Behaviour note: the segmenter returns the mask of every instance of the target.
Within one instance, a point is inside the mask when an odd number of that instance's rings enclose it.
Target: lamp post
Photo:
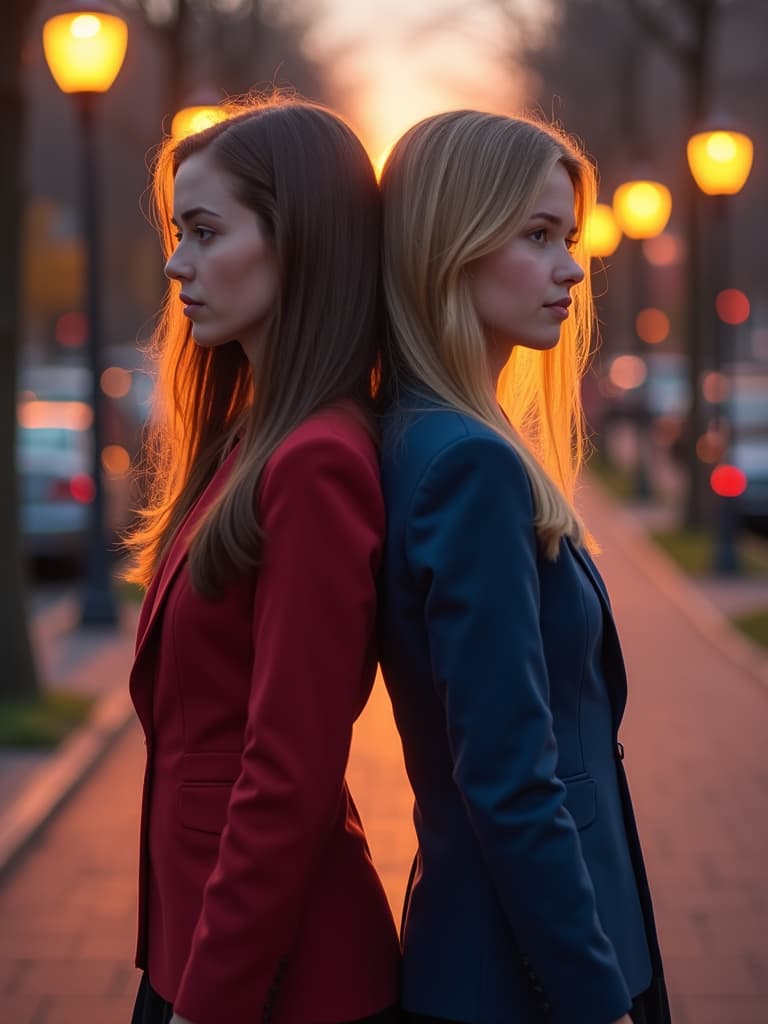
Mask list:
[[[640,241],[655,237],[663,231],[669,220],[672,204],[670,191],[665,185],[645,177],[638,177],[619,186],[614,193],[612,207],[619,226],[626,236],[636,242],[631,248],[631,300],[633,345],[636,355],[645,363],[644,344],[637,331],[635,324],[637,316],[644,305],[646,292],[645,265],[640,245]],[[647,499],[652,493],[648,477],[649,463],[648,443],[649,439],[649,413],[646,394],[647,376],[638,387],[637,424],[637,458],[635,468],[635,496],[640,499]]]
[[[93,500],[90,505],[86,576],[80,620],[85,624],[115,624],[117,617],[108,564],[102,464],[103,432],[102,398],[100,390],[101,306],[99,215],[99,183],[95,121],[99,94],[110,88],[122,65],[127,45],[127,26],[124,20],[104,11],[97,2],[84,9],[59,14],[46,21],[43,27],[43,45],[46,61],[53,77],[60,89],[73,97],[79,126],[81,155],[82,216],[86,250],[86,306],[88,317],[88,336],[87,355],[91,381],[92,427],[91,473],[94,486]]]
[[[710,200],[715,236],[712,248],[714,263],[713,271],[715,291],[727,287],[728,276],[730,204],[727,197],[739,193],[747,180],[752,167],[753,145],[749,137],[739,132],[714,127],[694,134],[687,143],[687,156],[691,173],[699,188]],[[721,460],[709,479],[717,498],[717,521],[714,568],[719,575],[736,575],[740,569],[737,548],[737,511],[735,503],[744,486],[743,474],[728,462],[732,456],[734,440],[734,422],[729,408],[728,387],[718,390],[714,407],[715,428],[722,442]],[[725,339],[726,325],[721,316],[716,316],[712,352],[713,371],[721,375],[724,371]]]

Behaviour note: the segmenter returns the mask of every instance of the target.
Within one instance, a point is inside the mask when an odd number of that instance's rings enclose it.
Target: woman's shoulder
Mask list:
[[[272,469],[277,464],[299,460],[303,462],[321,457],[368,463],[374,467],[377,463],[377,452],[371,429],[367,424],[365,411],[352,400],[344,400],[315,411],[291,431],[278,445],[267,463]]]
[[[388,409],[383,419],[382,430],[382,451],[383,459],[429,461],[444,452],[473,450],[479,451],[500,449],[507,458],[518,459],[517,454],[511,444],[495,430],[483,421],[459,409],[451,407],[428,397],[407,395]]]

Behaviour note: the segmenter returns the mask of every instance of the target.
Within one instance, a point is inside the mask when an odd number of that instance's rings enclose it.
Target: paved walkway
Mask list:
[[[768,892],[765,883],[768,765],[762,743],[768,732],[768,676],[765,664],[721,627],[720,621],[643,538],[631,520],[597,493],[584,495],[587,519],[605,549],[598,562],[609,584],[630,670],[630,703],[622,738],[652,881],[676,1024],[764,1024],[768,1019]],[[99,767],[37,839],[0,889],[0,1020],[20,1024],[117,1024],[127,1021],[137,980],[132,967],[138,801],[143,749],[138,729],[133,726],[119,739]],[[409,796],[385,696],[379,686],[357,729],[349,780],[368,831],[372,850],[397,914],[413,849]]]

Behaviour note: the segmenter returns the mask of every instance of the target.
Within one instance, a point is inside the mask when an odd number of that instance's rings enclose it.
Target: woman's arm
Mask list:
[[[436,455],[421,479],[413,501],[405,544],[411,570],[423,591],[433,679],[444,706],[456,782],[516,943],[544,987],[555,1020],[567,1020],[578,1005],[580,1021],[614,1021],[631,1002],[614,950],[597,917],[594,893],[574,823],[564,806],[565,788],[556,775],[557,751],[549,702],[549,684],[539,619],[539,586],[533,504],[528,478],[515,451],[501,440],[485,436],[466,436]]]
[[[327,433],[295,442],[291,438],[268,464],[259,497],[266,537],[264,565],[259,572],[253,617],[254,663],[241,773],[233,789],[216,866],[205,890],[202,910],[175,1004],[178,1014],[201,1024],[220,1024],[221,1020],[259,1019],[283,960],[291,955],[315,868],[340,811],[353,722],[367,697],[375,667],[370,657],[376,606],[375,580],[384,529],[384,514],[376,462],[369,450]]]

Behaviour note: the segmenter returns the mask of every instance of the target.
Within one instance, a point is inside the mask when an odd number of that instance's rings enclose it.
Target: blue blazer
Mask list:
[[[410,1011],[476,1024],[520,1024],[547,1019],[556,1024],[607,1024],[621,1016],[661,970],[648,889],[617,738],[626,698],[626,676],[606,590],[588,554],[564,540],[556,562],[543,556],[535,539],[531,485],[513,447],[481,423],[422,396],[407,394],[384,421],[382,472],[388,523],[380,597],[380,660],[403,744],[407,771],[415,796],[414,815],[419,847],[404,910],[404,1006]]]

